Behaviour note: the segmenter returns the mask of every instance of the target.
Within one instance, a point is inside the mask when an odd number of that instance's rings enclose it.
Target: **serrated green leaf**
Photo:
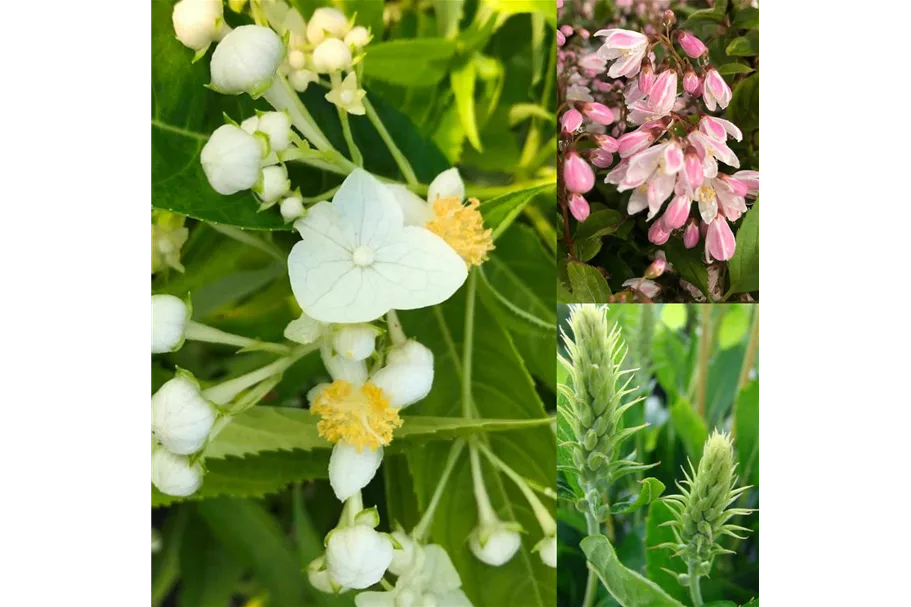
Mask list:
[[[179,607],[223,607],[230,604],[244,570],[243,565],[222,547],[195,512],[181,542],[180,563],[182,575],[178,598]]]
[[[484,226],[492,230],[492,237],[495,242],[512,224],[521,212],[523,208],[537,196],[554,189],[555,185],[549,184],[520,190],[490,199],[482,202],[479,208],[484,220]]]
[[[640,487],[639,493],[634,498],[627,501],[613,504],[610,509],[612,514],[627,514],[635,511],[649,504],[660,497],[665,489],[664,483],[654,478],[649,477],[639,481]]]
[[[455,42],[442,38],[424,38],[422,39],[401,39],[369,45],[366,50],[366,57],[364,63],[364,75],[368,78],[372,78],[393,84],[403,86],[423,87],[436,85],[446,76],[449,63],[455,53],[456,47]]]
[[[611,295],[609,287],[603,275],[594,267],[578,262],[570,262],[567,266],[574,301],[582,303],[606,303]]]
[[[731,284],[730,293],[758,291],[759,287],[759,206],[758,200],[746,215],[736,235],[736,252],[728,264]]]
[[[684,607],[684,605],[670,596],[658,585],[620,563],[610,542],[605,536],[599,534],[585,538],[581,543],[581,547],[587,558],[590,565],[606,588],[622,607]]]

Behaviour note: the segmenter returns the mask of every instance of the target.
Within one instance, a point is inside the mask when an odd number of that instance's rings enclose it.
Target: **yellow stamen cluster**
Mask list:
[[[469,200],[467,205],[463,205],[459,197],[441,197],[432,202],[434,218],[425,225],[427,229],[443,238],[465,261],[467,265],[481,265],[487,258],[488,252],[494,249],[490,229],[484,229],[482,216],[478,210],[480,202],[473,198]]]
[[[321,390],[311,407],[311,413],[323,418],[317,423],[318,435],[333,443],[343,440],[360,450],[365,446],[374,450],[391,442],[393,430],[403,424],[396,408],[391,407],[389,400],[380,388],[368,382],[360,387],[354,387],[351,383],[344,380],[337,380]]]
[[[698,192],[698,197],[701,202],[706,203],[711,201],[716,198],[716,194],[714,189],[708,185],[703,185]]]

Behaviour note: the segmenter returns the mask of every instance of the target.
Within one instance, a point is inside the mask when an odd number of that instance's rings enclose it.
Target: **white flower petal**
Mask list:
[[[318,321],[304,313],[299,318],[292,321],[287,325],[283,333],[284,337],[289,340],[301,344],[306,345],[315,342],[321,335],[325,324]]]
[[[429,185],[427,200],[431,203],[440,197],[457,197],[462,201],[465,197],[465,186],[457,168],[453,167],[437,175]]]
[[[461,587],[461,579],[448,554],[441,546],[435,544],[424,547],[425,560],[424,563],[424,572],[431,580],[430,585],[436,594],[443,594]]]
[[[436,605],[439,607],[474,607],[462,589],[456,589],[438,597]]]
[[[159,294],[151,296],[152,310],[152,347],[151,352],[154,354],[174,351],[182,345],[184,338],[184,334],[189,317],[189,309],[184,301],[172,295]]]
[[[374,177],[362,169],[355,169],[344,181],[334,197],[332,203],[338,212],[353,229],[356,245],[370,247],[375,249],[381,247],[389,238],[400,230],[403,224],[403,216],[401,208],[392,193]]]
[[[331,345],[327,343],[321,347],[321,356],[326,369],[334,380],[344,380],[356,386],[361,386],[367,380],[367,366],[365,360],[351,360],[343,356],[333,352]]]
[[[345,442],[341,441],[334,446],[329,463],[329,476],[330,484],[336,496],[340,501],[344,501],[366,486],[374,477],[383,458],[383,447],[373,450],[365,447],[359,452],[357,448]]]
[[[406,407],[419,401],[426,397],[432,386],[434,374],[432,351],[414,340],[410,340],[403,345],[394,347],[387,358],[387,365],[374,374],[370,381],[384,392],[393,407]]]
[[[396,593],[391,591],[389,592],[362,592],[354,596],[356,607],[396,607]]]
[[[424,200],[409,190],[406,186],[399,184],[389,184],[385,187],[390,190],[402,209],[404,220],[404,225],[409,226],[424,226],[428,221],[432,220],[434,216],[431,206]]]

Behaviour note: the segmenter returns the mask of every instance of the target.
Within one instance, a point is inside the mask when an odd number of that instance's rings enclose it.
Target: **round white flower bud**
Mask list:
[[[223,5],[221,0],[182,0],[173,6],[172,21],[177,39],[183,44],[192,50],[199,51],[206,49],[216,38],[223,18]]]
[[[169,451],[176,454],[186,455],[198,452],[205,442],[214,422],[216,412],[214,406],[204,398],[195,379],[188,372],[178,371],[177,375],[160,387],[152,397],[152,431],[156,438]]]
[[[336,584],[356,589],[364,589],[378,582],[383,576],[393,558],[393,545],[389,538],[366,525],[355,525],[332,531],[328,539],[326,555],[328,572]]]
[[[284,199],[280,204],[280,212],[283,219],[287,222],[293,221],[304,215],[304,206],[301,198],[296,196],[292,196]]]
[[[330,576],[326,567],[326,558],[324,553],[309,563],[307,567],[307,573],[309,582],[315,589],[328,594],[340,594],[348,589],[335,583]]]
[[[341,40],[334,38],[327,38],[316,47],[313,52],[312,59],[313,65],[317,72],[324,73],[337,71],[349,68],[352,62],[352,55],[350,49]]]
[[[157,448],[152,455],[152,484],[161,492],[168,495],[182,497],[190,495],[200,487],[203,477],[203,467],[198,463],[190,465],[189,459],[185,456],[173,454],[164,448]]]
[[[239,94],[244,93],[259,94],[269,86],[279,66],[283,62],[285,53],[281,39],[274,31],[266,27],[254,25],[244,25],[233,30],[217,45],[211,59],[211,86],[216,90],[225,94]]]
[[[432,352],[425,346],[414,340],[409,340],[403,344],[392,348],[387,357],[387,364],[371,378],[371,382],[382,389],[390,399],[390,404],[395,407],[406,407],[425,398],[432,388],[434,373]]]
[[[355,324],[353,325],[343,325],[337,328],[333,336],[333,347],[338,354],[350,360],[358,361],[363,360],[372,355],[375,349],[375,342],[377,334],[377,329],[369,324]]]
[[[284,112],[268,112],[260,115],[257,130],[267,135],[269,139],[271,150],[275,152],[280,152],[288,148],[290,144],[291,126],[291,121],[289,116]]]
[[[369,43],[371,36],[368,30],[362,26],[356,26],[345,36],[344,40],[345,44],[356,49],[361,49]]]
[[[510,560],[518,550],[521,544],[521,538],[519,533],[501,527],[494,530],[488,535],[486,543],[482,546],[480,541],[481,527],[474,529],[469,539],[469,546],[473,554],[481,561],[492,566],[501,566]]]
[[[263,151],[263,145],[252,135],[233,125],[224,125],[215,130],[201,151],[200,160],[209,183],[219,194],[228,195],[252,188],[259,180]]]
[[[306,55],[302,51],[298,50],[291,50],[288,55],[288,64],[292,70],[300,70],[306,67],[307,64],[306,59]]]
[[[318,74],[308,69],[300,69],[290,73],[288,78],[291,85],[296,91],[301,92],[306,91],[310,83],[318,82],[319,78]]]
[[[262,182],[255,189],[264,203],[273,203],[286,195],[290,190],[290,183],[287,172],[284,166],[280,165],[274,165],[266,168],[262,170]]]
[[[396,541],[401,545],[401,549],[398,548],[394,549],[393,558],[388,569],[394,575],[399,576],[418,569],[422,565],[423,557],[423,550],[404,530],[396,530],[391,534]]]
[[[556,536],[548,536],[541,540],[537,546],[540,558],[544,564],[555,569],[557,566],[557,545]]]
[[[349,24],[347,19],[344,14],[338,9],[326,7],[316,8],[307,25],[306,33],[308,42],[313,45],[318,45],[328,37],[344,38],[349,30]]]
[[[152,304],[152,354],[177,351],[184,342],[184,333],[190,314],[190,309],[184,301],[172,295],[159,294],[151,296]]]
[[[246,132],[252,135],[258,130],[259,124],[259,116],[253,115],[240,123],[240,128]]]

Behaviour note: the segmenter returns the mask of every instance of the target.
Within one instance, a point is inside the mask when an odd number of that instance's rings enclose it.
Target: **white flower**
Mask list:
[[[152,304],[152,354],[177,351],[182,345],[184,340],[184,334],[190,315],[190,309],[184,301],[172,295],[160,294],[151,296]]]
[[[186,455],[198,452],[203,445],[215,420],[215,407],[203,397],[198,384],[191,374],[179,370],[176,376],[161,386],[152,397],[152,430],[155,437],[169,451],[176,454]]]
[[[282,165],[277,165],[264,168],[262,171],[262,180],[253,188],[263,202],[270,206],[286,195],[290,190],[290,182],[288,178],[287,169]]]
[[[166,449],[159,447],[152,452],[152,482],[155,487],[164,494],[181,497],[190,495],[196,491],[202,483],[203,473],[202,467],[199,463],[191,464],[186,456],[173,454]]]
[[[308,23],[306,32],[309,43],[313,45],[318,45],[328,37],[343,38],[348,32],[350,27],[347,19],[342,12],[334,8],[322,7],[315,10]]]
[[[174,5],[172,16],[172,21],[176,36],[179,41],[190,49],[197,51],[204,51],[217,37],[223,23],[223,5],[221,0],[182,0]]]
[[[478,526],[469,537],[469,546],[473,554],[484,563],[494,566],[501,566],[510,560],[518,550],[521,544],[520,534],[511,525],[498,522],[496,526],[486,527]]]
[[[347,69],[351,66],[352,60],[351,49],[342,41],[335,38],[327,38],[314,49],[312,57],[312,63],[317,72],[326,73]]]
[[[290,146],[291,124],[290,118],[287,113],[274,111],[264,113],[259,116],[258,123],[255,130],[265,134],[269,140],[271,152],[282,152]]]
[[[280,206],[280,212],[283,219],[287,222],[293,221],[302,216],[305,211],[302,199],[298,196],[291,196],[281,201]]]
[[[333,347],[338,354],[350,360],[358,361],[366,359],[372,355],[375,349],[375,342],[378,332],[377,328],[368,324],[354,324],[352,325],[343,325],[335,330],[333,337]]]
[[[319,77],[317,73],[307,69],[298,69],[293,71],[289,75],[289,82],[294,89],[299,92],[303,92],[306,91],[310,83],[314,83],[319,81]]]
[[[557,568],[557,544],[555,534],[544,538],[536,545],[535,550],[537,550],[542,561],[546,565],[553,568]]]
[[[598,56],[608,61],[616,60],[609,70],[608,75],[612,78],[625,77],[630,78],[639,72],[642,61],[646,54],[648,45],[648,37],[642,33],[629,30],[617,29],[604,29],[596,32],[593,36],[605,38],[603,46],[599,48],[597,52]]]
[[[432,606],[437,607],[472,607],[471,603],[461,588],[461,579],[449,556],[441,546],[433,544],[419,548],[423,553],[423,560],[411,570],[401,574],[393,590],[386,592],[364,592],[355,596],[356,607],[396,607],[406,605],[418,607]]]
[[[209,183],[219,194],[228,195],[252,188],[260,178],[263,153],[263,145],[252,135],[234,125],[224,125],[215,130],[201,151],[200,160]]]
[[[309,582],[315,589],[328,594],[340,594],[349,589],[335,583],[327,570],[325,552],[309,563],[306,569]]]
[[[359,50],[368,44],[372,37],[369,31],[364,26],[356,26],[349,31],[345,36],[344,40],[345,44],[354,49]]]
[[[326,555],[328,572],[335,583],[349,588],[360,589],[366,588],[378,582],[383,576],[393,557],[393,545],[389,538],[366,525],[355,525],[333,530],[328,537]]]
[[[446,301],[468,278],[465,263],[442,239],[427,230],[413,226],[404,226],[401,208],[387,188],[365,171],[356,168],[345,180],[331,202],[321,202],[313,206],[305,217],[294,223],[303,239],[293,247],[289,260],[289,275],[293,293],[301,307],[308,315],[322,322],[350,323],[372,321],[392,309],[406,310],[426,307]]]
[[[368,448],[359,449],[342,440],[334,446],[330,457],[329,468],[329,476],[330,484],[337,498],[343,502],[368,485],[375,475],[382,461],[383,455],[383,448],[379,447],[375,450]]]
[[[330,92],[325,95],[326,99],[340,108],[351,114],[358,115],[364,115],[366,112],[362,100],[365,96],[366,92],[358,87],[357,78],[354,72],[350,72],[345,78],[339,86],[333,88]]]
[[[392,532],[392,536],[401,548],[395,548],[392,561],[388,569],[393,575],[400,576],[421,566],[424,558],[422,547],[409,535],[403,530],[399,529]]]
[[[233,30],[217,45],[211,59],[211,88],[225,94],[236,94],[249,93],[257,97],[269,87],[278,68],[284,59],[285,51],[281,40],[277,34],[269,28],[255,25],[244,25]]]
[[[467,205],[463,204],[465,196],[465,187],[457,168],[451,168],[437,175],[430,184],[426,202],[401,184],[387,185],[402,208],[405,225],[422,226],[443,238],[469,265],[479,265],[485,261],[489,252],[493,249],[491,230],[484,228],[483,219],[478,209],[480,202],[476,199],[470,199]]]
[[[386,366],[381,369],[372,377],[371,381],[391,396],[391,406],[402,408],[426,398],[432,387],[434,374],[433,361],[433,354],[430,349],[414,340],[409,340],[403,344],[393,347],[388,354]]]

